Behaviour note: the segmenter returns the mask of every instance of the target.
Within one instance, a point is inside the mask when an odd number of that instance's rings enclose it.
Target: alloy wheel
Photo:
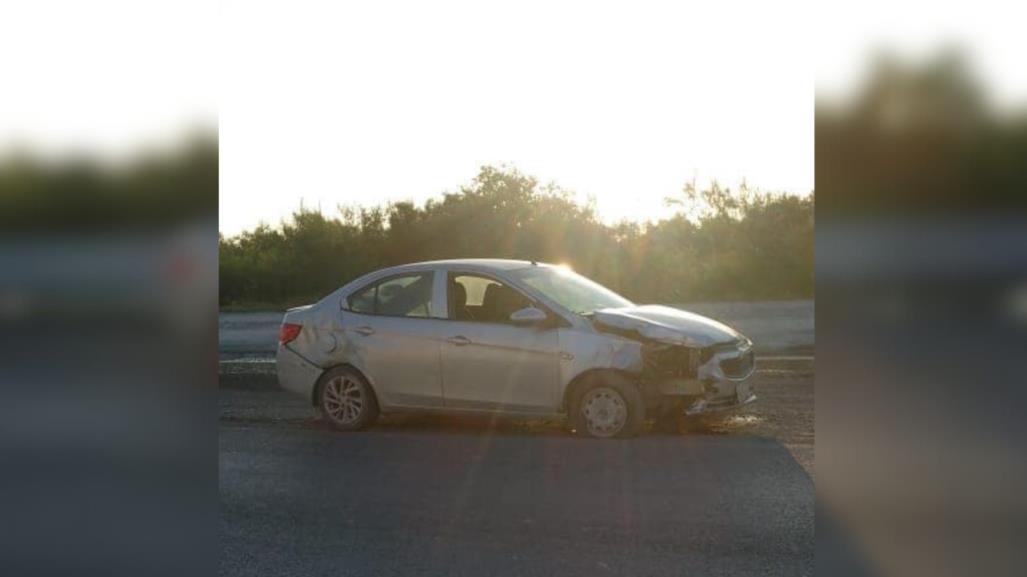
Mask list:
[[[628,415],[627,404],[621,395],[615,389],[608,387],[597,387],[587,392],[581,403],[581,412],[589,433],[593,436],[600,437],[612,437],[620,433],[627,421]]]
[[[352,379],[344,376],[337,376],[326,383],[323,398],[323,408],[332,420],[344,425],[352,425],[358,421],[364,410],[365,402],[362,387]]]

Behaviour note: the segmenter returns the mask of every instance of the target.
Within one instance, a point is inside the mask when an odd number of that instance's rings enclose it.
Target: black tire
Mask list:
[[[347,367],[336,367],[326,372],[319,381],[317,392],[317,404],[323,419],[337,429],[347,431],[359,430],[372,425],[379,415],[379,409],[374,391],[359,372]]]
[[[580,436],[602,438],[628,438],[636,436],[642,431],[645,420],[645,410],[643,397],[637,386],[624,377],[614,373],[601,373],[593,376],[576,388],[570,401],[570,422],[575,434]],[[626,413],[619,427],[612,424],[608,427],[598,427],[605,419],[595,419],[590,423],[589,418],[586,414],[586,402],[590,407],[596,402],[601,402],[607,407],[601,407],[600,411],[612,405],[619,411],[618,402],[623,404]]]

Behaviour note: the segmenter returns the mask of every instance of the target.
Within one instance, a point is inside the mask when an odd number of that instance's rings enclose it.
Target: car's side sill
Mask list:
[[[461,407],[430,407],[399,405],[393,405],[381,408],[382,413],[388,414],[393,413],[415,413],[413,412],[452,415],[483,415],[522,418],[544,418],[563,417],[566,413],[546,411],[537,411],[506,409],[467,408]]]

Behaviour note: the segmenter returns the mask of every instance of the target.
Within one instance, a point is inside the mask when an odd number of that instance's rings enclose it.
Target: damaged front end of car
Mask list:
[[[618,309],[598,311],[591,316],[592,324],[601,332],[614,334],[638,342],[641,361],[637,377],[648,409],[662,415],[672,414],[690,416],[739,408],[757,400],[749,380],[756,368],[752,341],[729,327],[705,317],[667,307],[646,306],[628,310]]]

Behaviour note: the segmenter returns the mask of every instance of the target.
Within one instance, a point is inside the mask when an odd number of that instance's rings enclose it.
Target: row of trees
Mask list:
[[[814,198],[761,193],[744,186],[734,192],[715,184],[703,191],[688,184],[680,197],[667,200],[689,210],[653,224],[626,222],[611,226],[599,221],[593,206],[577,204],[569,193],[512,169],[484,167],[469,185],[418,207],[406,201],[377,207],[344,208],[332,216],[302,208],[278,227],[263,225],[234,237],[220,239],[220,301],[223,306],[287,306],[311,302],[359,275],[386,266],[415,261],[467,257],[498,257],[563,263],[634,300],[642,302],[680,302],[702,300],[799,298],[812,296],[814,288],[813,257]]]

